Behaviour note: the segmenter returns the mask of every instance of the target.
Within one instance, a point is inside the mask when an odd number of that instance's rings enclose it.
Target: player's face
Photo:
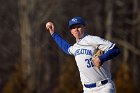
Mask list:
[[[73,26],[70,28],[70,30],[72,35],[77,39],[79,39],[84,35],[85,27],[86,26],[78,24]]]

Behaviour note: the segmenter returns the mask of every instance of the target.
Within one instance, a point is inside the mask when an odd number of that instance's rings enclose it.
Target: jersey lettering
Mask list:
[[[85,62],[87,62],[87,68],[90,68],[94,66],[91,60],[92,59],[85,59]]]
[[[92,51],[87,49],[77,49],[74,54],[74,56],[76,56],[82,54],[91,55],[92,57]]]

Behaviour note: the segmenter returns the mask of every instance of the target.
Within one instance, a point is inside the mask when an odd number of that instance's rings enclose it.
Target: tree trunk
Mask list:
[[[106,16],[106,21],[105,26],[106,24],[105,28],[106,26],[106,36],[105,34],[106,39],[111,40],[112,36],[112,31],[111,33],[112,29],[112,25],[113,17],[112,19],[113,9],[112,11],[113,7],[112,8],[113,4],[113,0],[107,0],[106,3],[105,8],[106,14],[107,18]]]
[[[24,81],[27,88],[27,89],[24,90],[23,93],[26,92],[33,91],[35,85],[33,84],[35,83],[34,76],[34,70],[33,66],[34,66],[33,64],[31,52],[32,51],[31,46],[31,27],[29,19],[29,14],[30,10],[29,6],[30,2],[29,0],[19,0],[18,2],[19,6],[18,4],[19,8],[19,14],[20,28],[21,44],[21,63],[22,75],[23,81]]]

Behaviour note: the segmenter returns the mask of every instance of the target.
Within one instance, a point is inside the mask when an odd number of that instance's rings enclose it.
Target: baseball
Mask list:
[[[47,21],[46,26],[47,29],[51,27],[53,23],[52,22],[48,22]]]

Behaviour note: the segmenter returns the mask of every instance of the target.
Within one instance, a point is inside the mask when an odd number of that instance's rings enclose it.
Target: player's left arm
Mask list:
[[[120,54],[120,50],[115,43],[113,43],[108,40],[102,39],[104,38],[96,37],[97,40],[96,45],[97,43],[97,48],[103,51],[104,51],[104,55],[103,53],[102,55],[98,57],[102,63],[103,62],[104,62],[113,58]]]
[[[93,39],[91,39],[89,40],[92,45],[97,49],[104,51],[104,54],[101,55],[95,58],[95,60],[93,60],[94,65],[99,68],[105,61],[112,59],[118,55],[120,54],[120,50],[116,45],[116,44],[109,41],[101,38],[97,36],[94,36]]]
[[[113,58],[120,54],[120,50],[115,44],[114,46],[108,49],[105,53],[100,56],[99,57],[100,61],[103,62],[104,62]]]
[[[106,61],[112,59],[118,55],[120,54],[120,49],[115,45],[110,49],[105,52],[105,53],[100,55],[93,60],[93,64],[98,68],[100,68],[101,65]]]

